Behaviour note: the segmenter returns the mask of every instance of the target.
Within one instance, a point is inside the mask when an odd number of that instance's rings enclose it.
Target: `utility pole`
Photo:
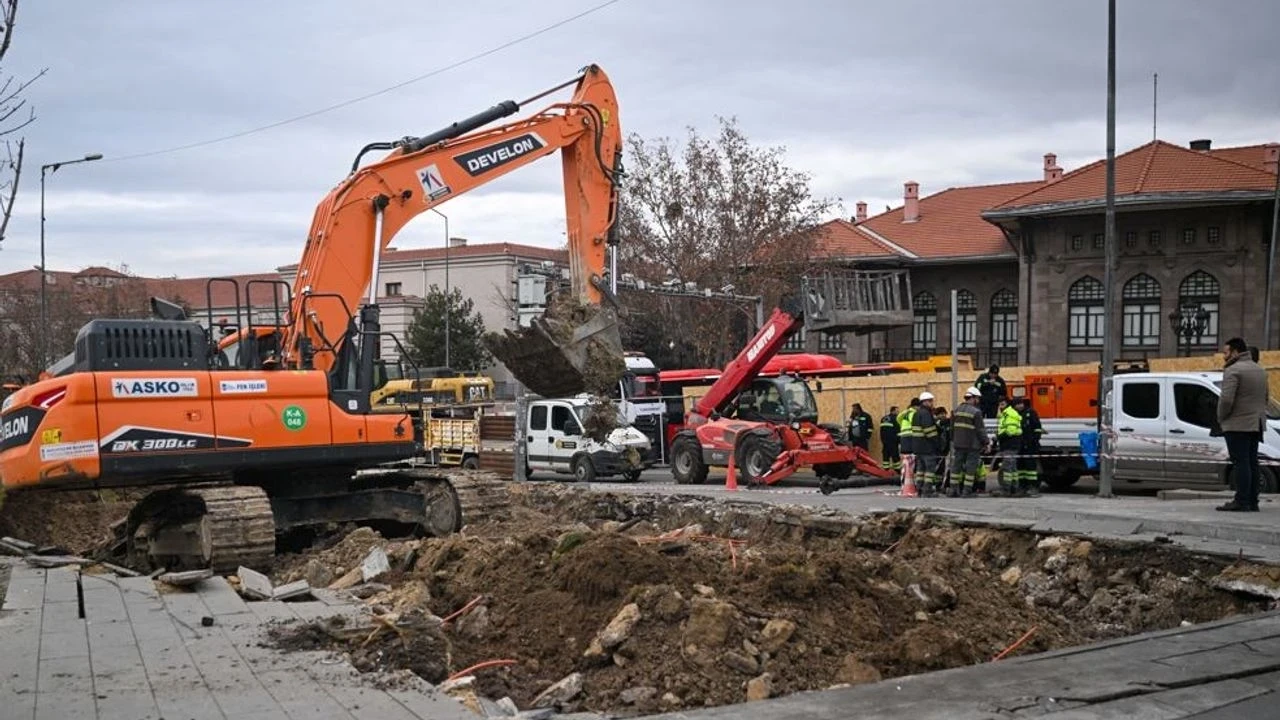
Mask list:
[[[1153,73],[1153,135],[1152,137],[1153,141],[1157,140],[1157,124],[1158,102],[1158,73]]]
[[[447,216],[435,208],[430,209],[444,219],[445,253],[444,271],[445,279],[445,326],[444,330],[445,338],[444,348],[445,354],[444,363],[445,367],[450,367],[450,355],[451,335],[450,318],[453,308],[449,271],[450,264],[451,239],[449,229],[449,220]],[[424,299],[426,295],[427,290],[424,286]]]
[[[1273,287],[1275,279],[1275,271],[1277,235],[1277,229],[1280,224],[1280,172],[1278,172],[1273,199],[1273,212],[1271,233],[1268,248],[1267,271],[1264,305],[1264,338],[1260,346],[1268,348],[1275,348],[1272,338],[1272,319],[1274,314],[1273,301]]]
[[[1115,152],[1116,0],[1108,0],[1107,98],[1106,115],[1106,200],[1104,245],[1105,259],[1103,284],[1104,288],[1104,341],[1100,371],[1099,395],[1101,415],[1099,424],[1100,472],[1098,496],[1112,497],[1114,465],[1112,458],[1112,419],[1115,401],[1112,391],[1115,354],[1115,333],[1114,310],[1116,249],[1115,207]]]
[[[45,193],[46,175],[51,175],[63,166],[99,160],[104,156],[100,153],[90,153],[79,159],[46,164],[41,166],[40,195],[40,350],[40,367],[44,370],[49,364],[49,325],[47,303],[48,270],[46,266],[45,227]]]
[[[953,411],[959,405],[958,374],[958,345],[959,341],[958,332],[959,328],[958,315],[958,289],[951,289],[951,296],[951,407]]]

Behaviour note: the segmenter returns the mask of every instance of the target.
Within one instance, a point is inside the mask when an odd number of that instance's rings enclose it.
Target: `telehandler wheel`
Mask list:
[[[479,458],[476,456],[468,456],[462,461],[461,465],[462,469],[469,470],[478,470],[480,466]]]
[[[768,471],[781,453],[782,447],[780,442],[772,436],[760,434],[751,434],[742,440],[738,447],[736,461],[743,478],[748,484],[757,484]]]
[[[702,484],[707,480],[708,468],[702,458],[701,448],[695,439],[688,437],[677,437],[673,443],[672,450],[671,468],[673,477],[678,484]]]

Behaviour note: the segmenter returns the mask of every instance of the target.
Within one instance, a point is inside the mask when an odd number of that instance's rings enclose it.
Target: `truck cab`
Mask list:
[[[663,461],[663,446],[665,405],[657,366],[643,352],[629,352],[624,353],[626,370],[611,395],[618,402],[620,410],[628,422],[650,440],[649,456],[655,462]]]
[[[590,413],[604,411],[591,403],[587,395],[566,399],[537,400],[529,403],[527,410],[527,468],[529,473],[540,472],[573,475],[576,481],[590,482],[598,478],[620,476],[629,481],[638,481],[641,472],[655,464],[650,452],[652,446],[648,437],[627,421],[619,410],[615,421],[616,427],[601,441],[586,435]]]

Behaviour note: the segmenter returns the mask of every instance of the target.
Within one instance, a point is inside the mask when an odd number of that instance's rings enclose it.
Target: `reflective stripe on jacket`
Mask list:
[[[952,422],[953,434],[952,444],[956,449],[975,450],[984,448],[989,443],[981,409],[968,403],[964,403],[957,407],[953,414]]]

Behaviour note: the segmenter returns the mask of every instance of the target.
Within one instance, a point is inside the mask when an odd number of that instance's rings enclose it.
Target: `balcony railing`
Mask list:
[[[864,333],[911,326],[913,317],[909,274],[904,270],[886,271],[859,271],[829,272],[802,279],[802,289],[805,302],[805,323],[809,331],[846,332]]]

